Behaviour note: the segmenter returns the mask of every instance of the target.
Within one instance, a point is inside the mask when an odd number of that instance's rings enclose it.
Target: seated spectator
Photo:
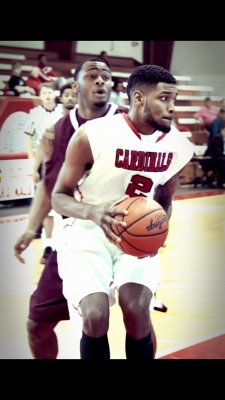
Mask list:
[[[219,174],[218,187],[221,188],[225,188],[225,128],[222,128],[221,132],[220,133],[213,136],[212,137],[209,141],[208,146],[204,154],[206,156],[210,156],[212,160],[204,160],[207,162],[207,166],[206,166],[208,170],[211,168],[215,167],[217,170]]]
[[[198,123],[202,124],[209,133],[209,139],[216,134],[220,133],[222,129],[222,121],[219,115],[220,113],[220,108],[215,105],[212,104],[211,100],[208,96],[204,101],[204,104],[198,111],[194,113],[193,117],[196,118]]]
[[[30,72],[29,76],[26,81],[26,85],[34,89],[36,97],[37,96],[39,96],[39,89],[42,82],[41,81],[39,78],[39,68],[37,67],[33,67]]]
[[[63,77],[57,77],[54,72],[52,68],[53,67],[48,66],[48,63],[47,58],[45,54],[41,53],[38,57],[39,78],[42,83],[52,82],[54,90],[60,90],[63,85],[67,84],[67,80]]]
[[[0,90],[4,89],[6,86],[6,84],[2,81],[0,79]]]
[[[224,129],[225,125],[225,98],[223,98],[221,102],[220,108],[220,112],[219,115],[222,121],[222,126]]]
[[[12,66],[12,74],[8,82],[9,89],[15,92],[15,96],[26,97],[28,97],[32,95],[35,95],[35,90],[27,85],[25,80],[21,77],[22,69],[21,70],[21,65],[19,62],[15,62]]]
[[[121,83],[118,79],[115,79],[112,88],[110,96],[109,101],[115,104],[123,106],[125,105],[124,93],[124,89],[122,81]]]
[[[109,61],[108,56],[106,51],[101,51],[99,55],[100,58],[103,59],[108,67],[110,66],[109,63]]]

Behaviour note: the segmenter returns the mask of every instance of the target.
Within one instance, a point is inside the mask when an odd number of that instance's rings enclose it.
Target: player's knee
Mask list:
[[[144,315],[144,314],[148,315],[149,311],[151,296],[149,298],[149,293],[143,293],[138,296],[134,297],[130,296],[126,296],[124,300],[123,296],[119,296],[119,304],[124,314],[125,314],[132,316],[133,315],[134,317],[139,315],[140,314]]]
[[[133,299],[129,299],[125,304],[122,302],[121,310],[122,308],[124,322],[126,330],[131,336],[137,339],[145,333],[149,331],[150,327],[150,322],[149,301],[144,296],[142,299],[140,295],[140,298]]]
[[[84,329],[87,334],[88,335],[92,337],[98,337],[102,336],[107,333],[109,326],[109,312],[104,308],[99,307],[97,308],[91,308],[87,310],[86,310],[85,314],[82,314],[83,320],[83,325]]]
[[[41,323],[28,319],[26,324],[29,340],[29,341],[34,342],[38,342],[48,338],[49,337],[50,337],[53,332],[54,328],[56,325],[56,323]]]

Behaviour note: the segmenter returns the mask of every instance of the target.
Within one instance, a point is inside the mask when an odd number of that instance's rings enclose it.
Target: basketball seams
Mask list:
[[[115,243],[120,250],[126,254],[131,255],[136,257],[147,256],[156,251],[161,247],[165,241],[169,231],[169,226],[168,217],[162,206],[152,199],[153,203],[143,200],[143,196],[130,198],[118,203],[120,209],[128,210],[128,215],[122,216],[117,220],[123,221],[127,223],[126,227],[119,225],[111,224],[112,230],[121,240],[121,242]],[[117,219],[116,214],[115,217]]]
[[[136,247],[128,241],[127,241],[125,237],[122,236],[123,239],[125,243],[135,250],[141,251],[140,252],[140,256],[143,255],[144,252],[147,256],[149,256],[149,252],[144,250],[142,250]],[[119,245],[121,249],[121,251],[122,251],[127,254],[129,255],[129,253],[127,253],[126,249],[126,245],[125,247],[122,243],[119,243]],[[123,232],[126,233],[126,231]]]
[[[153,234],[149,235],[150,234],[142,235],[144,234],[137,235],[139,234],[133,234],[127,231],[128,230],[122,230],[124,231],[120,233],[120,237],[123,233],[127,233],[130,236],[140,238],[148,238],[149,236],[154,237],[156,237],[160,235],[164,234],[168,231],[168,227],[166,230],[158,232],[158,233]]]
[[[162,208],[157,208],[159,209],[155,209],[143,215],[137,219],[132,223],[125,228],[126,230],[141,220],[151,214],[156,212],[157,211],[162,211],[160,210],[164,211],[163,210]]]

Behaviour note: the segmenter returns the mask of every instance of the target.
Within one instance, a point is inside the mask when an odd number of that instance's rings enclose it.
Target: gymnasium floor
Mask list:
[[[187,188],[178,188],[174,197],[172,217],[170,223],[170,231],[167,242],[167,247],[161,250],[161,280],[157,293],[157,299],[163,302],[168,308],[166,314],[156,311],[152,312],[152,318],[157,338],[157,359],[225,359],[225,268],[224,264],[225,252],[225,190],[204,190],[200,188]],[[27,343],[26,322],[30,295],[35,288],[43,267],[39,262],[42,251],[41,239],[34,240],[24,254],[27,261],[24,265],[19,263],[13,256],[13,246],[17,238],[26,227],[29,209],[29,204],[21,201],[12,207],[0,206],[1,269],[0,267],[0,313],[1,317],[0,340],[0,359],[33,359]],[[79,359],[79,338],[82,320],[78,317],[77,321],[63,321],[58,324],[56,331],[59,343],[59,352],[58,359]],[[125,334],[120,307],[116,304],[110,311],[110,317],[109,340],[112,359],[125,359],[124,340]]]

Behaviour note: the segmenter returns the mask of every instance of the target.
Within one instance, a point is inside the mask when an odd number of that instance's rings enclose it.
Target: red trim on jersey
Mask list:
[[[166,135],[167,134],[163,133],[157,138],[156,142],[157,142],[164,138]]]
[[[142,140],[141,135],[132,124],[131,121],[130,121],[125,113],[122,113],[122,115],[126,121],[129,126],[135,134],[141,141],[141,138]],[[167,134],[163,133],[157,138],[156,142],[157,142],[164,138],[164,136],[167,136],[165,135]]]
[[[75,307],[72,303],[73,308],[78,312],[79,316],[83,317],[82,316],[82,315],[77,307]]]
[[[76,219],[75,217],[74,219],[71,223],[67,223],[63,228],[63,231],[66,227],[70,226],[71,228],[74,223]]]
[[[77,185],[77,188],[76,188],[78,192],[80,195],[80,201],[82,204],[83,198],[83,197],[82,193],[79,188],[79,185]]]
[[[131,121],[130,121],[125,113],[122,113],[122,115],[129,126],[138,138],[141,140],[141,136],[140,134],[132,124]]]

